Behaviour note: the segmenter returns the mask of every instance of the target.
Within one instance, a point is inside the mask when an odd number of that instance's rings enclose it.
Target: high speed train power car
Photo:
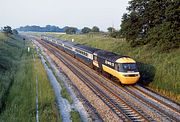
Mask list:
[[[111,76],[117,78],[121,84],[134,84],[139,80],[140,76],[136,63],[136,61],[131,58],[127,56],[122,56],[108,51],[102,50],[84,45],[75,43],[70,41],[66,41],[62,40],[49,36],[42,35],[41,38],[43,40],[53,45],[72,56],[85,64],[91,68],[97,69],[102,72],[105,72]]]

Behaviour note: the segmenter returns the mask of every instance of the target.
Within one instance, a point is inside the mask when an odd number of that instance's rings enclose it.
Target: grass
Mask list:
[[[141,73],[141,82],[150,84],[147,86],[163,95],[172,99],[180,103],[180,54],[180,49],[174,50],[168,53],[161,53],[157,51],[157,48],[151,47],[153,48],[149,48],[149,46],[144,46],[133,48],[124,40],[126,39],[116,39],[98,34],[77,35],[71,35],[47,33],[63,39],[70,40],[74,39],[75,41],[76,42],[94,47],[102,49],[111,51],[117,53],[121,55],[127,55],[131,57],[137,61],[139,66],[139,69]]]
[[[61,92],[62,97],[68,100],[71,105],[73,102],[72,98],[71,97],[67,91],[64,85],[63,86]]]
[[[73,109],[70,113],[72,122],[81,122],[80,116],[78,112],[74,110]]]
[[[14,36],[8,37],[2,33],[0,33],[0,110],[1,112],[4,108],[6,99],[7,99],[7,95],[9,94],[9,90],[14,80],[16,70],[17,70],[18,61],[19,61],[22,55],[23,49],[18,47],[23,47],[22,43],[15,38]]]
[[[33,49],[29,54],[27,51],[27,46],[30,46],[30,43],[27,41],[23,41],[20,37],[16,37],[12,36],[8,37],[0,33],[0,55],[1,53],[0,60],[1,69],[0,76],[0,83],[5,85],[2,85],[0,90],[2,99],[0,99],[3,107],[1,105],[0,122],[8,122],[31,121],[36,121],[36,106],[35,102],[36,94],[36,74],[38,77],[38,84],[39,88],[38,90],[39,94],[38,99],[39,97],[39,117],[40,121],[59,121],[60,119],[56,107],[55,102],[55,98],[54,94],[47,77],[46,73],[40,60],[37,55],[35,55],[36,61],[35,63],[32,58],[32,53],[34,53]],[[34,65],[36,63],[36,71]]]

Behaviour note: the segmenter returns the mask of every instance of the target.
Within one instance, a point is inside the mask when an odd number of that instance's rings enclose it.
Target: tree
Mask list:
[[[115,28],[111,27],[108,27],[107,29],[109,33],[111,33],[115,31]]]
[[[3,32],[7,34],[13,34],[12,31],[11,27],[10,26],[6,26],[3,28]]]
[[[18,31],[15,29],[14,30],[13,28],[12,33],[16,35],[18,34]]]
[[[101,30],[96,26],[94,26],[91,31],[94,32],[99,32]]]
[[[67,35],[68,34],[76,34],[77,30],[77,28],[73,27],[66,27],[65,31]]]
[[[108,27],[107,29],[109,33],[110,36],[114,38],[120,38],[121,36],[122,35],[118,32],[120,31],[114,30],[116,29],[112,27]]]
[[[80,31],[84,34],[91,32],[91,29],[87,27],[85,27]]]
[[[180,23],[179,20],[178,12],[180,1],[178,0],[168,0],[170,1],[164,0],[132,0],[129,2],[129,6],[127,9],[128,11],[129,12],[123,15],[122,20],[121,28],[120,32],[133,47],[139,45],[140,45],[151,44],[149,45],[160,47],[159,49],[162,50],[167,50],[180,47],[180,41],[179,32]]]

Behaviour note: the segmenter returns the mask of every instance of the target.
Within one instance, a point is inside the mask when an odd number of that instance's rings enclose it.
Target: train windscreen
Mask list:
[[[138,72],[137,66],[136,63],[121,63],[123,64],[119,64],[119,71],[122,72]]]

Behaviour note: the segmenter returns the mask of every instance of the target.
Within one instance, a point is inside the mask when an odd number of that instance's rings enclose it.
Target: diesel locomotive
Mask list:
[[[79,44],[69,41],[67,41],[55,38],[51,36],[42,35],[41,38],[42,40],[55,46],[61,50],[67,53],[73,57],[77,59],[85,64],[91,68],[96,69],[97,69],[102,72],[105,72],[111,76],[109,77],[113,77],[117,78],[120,83],[125,85],[126,84],[134,84],[139,80],[140,76],[136,63],[136,61],[131,58],[127,56],[123,56],[107,51],[91,47],[85,45]]]

